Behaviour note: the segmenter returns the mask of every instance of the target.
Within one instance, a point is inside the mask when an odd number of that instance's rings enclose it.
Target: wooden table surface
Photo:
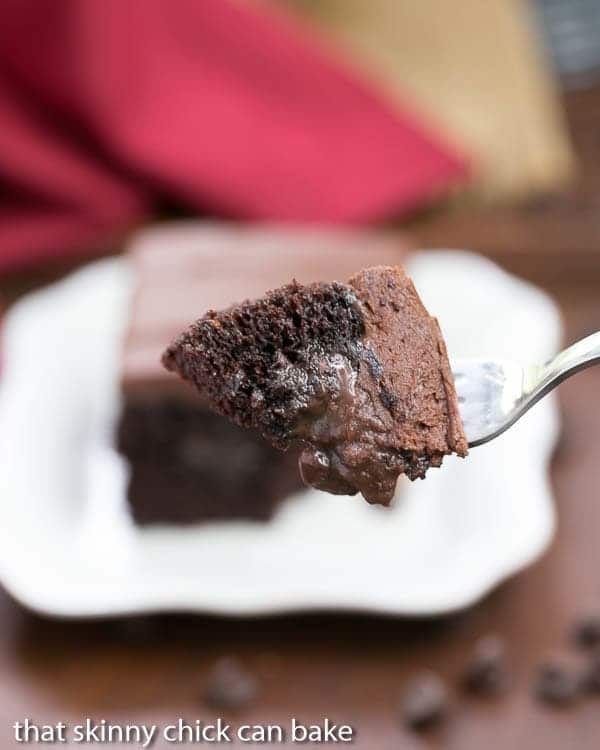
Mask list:
[[[215,718],[217,712],[206,709],[201,702],[202,682],[211,664],[220,655],[236,655],[261,679],[262,691],[254,704],[236,716],[222,714],[236,723],[289,723],[292,716],[314,724],[326,717],[355,727],[354,747],[380,749],[437,747],[464,750],[487,748],[596,749],[600,742],[600,698],[588,698],[562,710],[539,706],[530,696],[531,671],[549,652],[569,650],[567,631],[574,617],[591,607],[600,607],[600,367],[565,383],[559,392],[564,426],[552,469],[559,529],[552,546],[539,562],[504,584],[484,601],[465,613],[434,622],[347,616],[315,616],[235,621],[192,616],[104,622],[58,622],[29,615],[0,590],[0,747],[14,747],[11,724],[28,716],[40,723],[76,723],[86,716],[115,722],[168,723],[181,716],[189,720]],[[583,156],[584,176],[570,195],[524,208],[461,212],[451,217],[424,217],[411,228],[425,243],[479,248],[552,290],[563,309],[568,340],[600,328],[600,165],[591,158],[600,154],[600,90],[574,93],[566,98],[570,119]],[[406,676],[423,667],[435,668],[452,686],[476,638],[492,631],[506,637],[514,667],[514,688],[504,697],[492,700],[467,699],[455,693],[448,722],[426,735],[411,734],[400,726],[397,714],[398,693]],[[171,747],[159,741],[153,747]]]

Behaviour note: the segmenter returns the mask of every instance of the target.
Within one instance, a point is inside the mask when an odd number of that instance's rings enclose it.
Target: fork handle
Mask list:
[[[600,331],[588,336],[565,349],[543,366],[539,375],[539,381],[535,393],[541,397],[572,375],[595,364],[600,364]]]

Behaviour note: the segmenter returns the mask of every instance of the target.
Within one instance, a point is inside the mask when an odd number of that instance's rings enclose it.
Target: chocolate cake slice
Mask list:
[[[427,313],[411,281],[399,267],[378,266],[356,273],[346,284],[333,282],[304,285],[294,282],[269,293],[258,301],[248,301],[221,312],[210,311],[173,342],[163,355],[163,365],[192,383],[211,408],[242,426],[258,430],[273,446],[285,450],[297,441],[305,445],[299,461],[301,474],[307,484],[337,494],[354,494],[359,491],[371,503],[388,504],[393,497],[398,476],[404,473],[412,480],[423,477],[430,466],[440,467],[443,457],[453,452],[464,457],[468,451],[445,347],[437,321]]]

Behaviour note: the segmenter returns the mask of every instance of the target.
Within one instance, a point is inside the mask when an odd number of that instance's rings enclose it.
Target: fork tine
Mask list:
[[[523,395],[523,367],[513,362],[486,360],[460,360],[452,363],[452,368],[463,427],[470,447],[474,447],[488,441],[507,427],[518,403]]]

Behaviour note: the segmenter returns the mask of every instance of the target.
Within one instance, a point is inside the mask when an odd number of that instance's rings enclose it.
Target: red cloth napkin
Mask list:
[[[465,174],[465,162],[425,131],[414,115],[394,109],[315,41],[313,33],[289,17],[264,5],[232,0],[3,0],[0,32],[0,271],[45,258],[94,248],[168,205],[193,213],[245,219],[363,222],[399,214],[431,198]]]

